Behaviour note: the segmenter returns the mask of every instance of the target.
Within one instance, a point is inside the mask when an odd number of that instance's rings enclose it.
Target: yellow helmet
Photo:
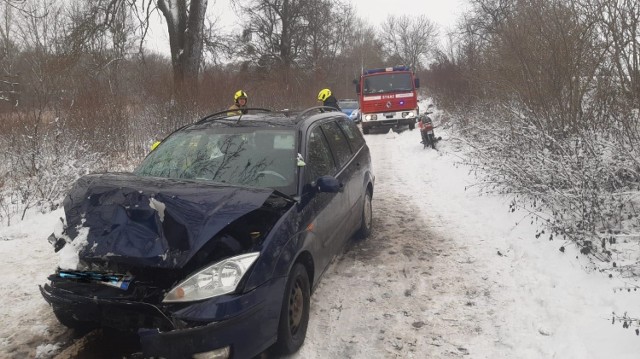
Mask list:
[[[328,88],[324,88],[326,89],[322,89],[318,94],[318,100],[320,101],[324,101],[329,97],[330,97],[332,93],[331,92]]]
[[[234,101],[236,102],[241,98],[247,99],[248,97],[246,93],[242,90],[238,90],[234,95]]]

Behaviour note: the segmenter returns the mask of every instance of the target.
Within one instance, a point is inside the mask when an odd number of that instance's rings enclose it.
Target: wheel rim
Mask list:
[[[372,207],[371,198],[369,194],[367,193],[365,197],[364,216],[365,225],[367,230],[371,228],[372,216]]]
[[[300,280],[297,278],[290,294],[289,301],[289,322],[292,336],[296,334],[301,323],[304,309],[304,301],[303,292]]]

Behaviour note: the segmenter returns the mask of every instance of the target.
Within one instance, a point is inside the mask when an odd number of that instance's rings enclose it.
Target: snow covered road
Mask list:
[[[337,358],[560,358],[564,359],[639,358],[640,336],[618,323],[611,325],[611,312],[640,316],[639,293],[622,290],[626,283],[584,270],[588,265],[583,256],[576,257],[575,249],[560,241],[534,237],[537,227],[521,212],[510,213],[507,199],[491,196],[479,196],[475,190],[465,189],[475,181],[466,168],[457,164],[459,154],[454,141],[443,131],[438,151],[422,148],[417,131],[366,135],[371,152],[377,181],[374,193],[374,233],[368,240],[353,243],[329,268],[312,298],[312,311],[305,346],[290,359]],[[58,262],[46,239],[60,213],[36,216],[11,228],[0,228],[0,288],[4,294],[0,299],[0,358],[51,357],[59,348],[69,346],[70,333],[58,324],[37,289]],[[568,248],[563,254],[558,250],[563,244]]]
[[[399,133],[373,134],[365,137],[371,150],[377,179],[374,194],[374,233],[369,240],[356,243],[329,269],[312,298],[312,313],[305,346],[293,358],[548,358],[637,358],[640,351],[640,339],[633,331],[611,323],[611,311],[639,310],[637,294],[614,293],[614,287],[624,285],[597,273],[586,273],[584,258],[576,258],[573,247],[562,253],[557,249],[565,243],[535,237],[537,227],[521,212],[509,213],[507,201],[498,197],[482,196],[467,188],[475,181],[464,167],[457,165],[459,153],[453,140],[444,132],[437,151],[422,148],[417,130]]]

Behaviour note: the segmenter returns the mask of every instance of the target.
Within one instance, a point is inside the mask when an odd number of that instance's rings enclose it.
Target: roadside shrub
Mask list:
[[[104,169],[103,163],[99,154],[91,149],[89,145],[79,137],[67,131],[62,120],[57,119],[40,133],[36,142],[30,134],[13,134],[10,138],[2,137],[2,148],[6,149],[3,153],[3,166],[0,172],[0,177],[2,181],[0,188],[0,219],[10,226],[12,218],[23,219],[29,209],[36,209],[42,212],[47,212],[57,208],[73,181],[86,173]]]
[[[478,111],[457,122],[467,124],[461,126],[462,133],[471,150],[466,161],[480,177],[479,185],[485,190],[507,194],[512,198],[511,209],[524,208],[531,214],[531,220],[541,224],[541,228],[536,237],[569,241],[580,248],[580,252],[595,260],[601,270],[624,270],[626,276],[640,276],[640,250],[637,246],[640,226],[640,165],[637,160],[640,150],[614,130],[584,127],[576,130],[551,131],[540,125],[541,121],[532,113],[508,106],[502,106],[501,111],[494,108],[490,112]]]

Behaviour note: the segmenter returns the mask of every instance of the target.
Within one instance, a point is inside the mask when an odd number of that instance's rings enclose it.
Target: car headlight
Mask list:
[[[238,284],[251,266],[255,262],[259,256],[258,251],[229,258],[216,263],[198,271],[185,280],[174,287],[164,298],[163,303],[186,302],[201,300],[229,293],[235,291]]]
[[[416,114],[414,111],[411,111],[407,112],[403,112],[402,114],[403,118],[413,118],[417,115]]]

